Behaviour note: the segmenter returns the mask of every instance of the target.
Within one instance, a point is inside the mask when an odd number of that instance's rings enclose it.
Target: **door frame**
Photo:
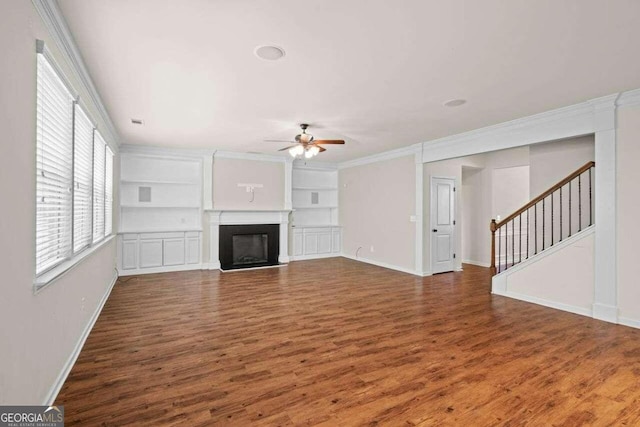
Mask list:
[[[457,191],[458,183],[456,177],[454,176],[430,175],[429,184],[429,224],[428,224],[430,247],[429,269],[433,274],[434,262],[434,253],[435,239],[432,238],[432,218],[433,206],[432,202],[433,196],[432,192],[434,179],[448,179],[453,181],[454,190],[453,199],[453,222],[454,220],[452,235],[453,244],[452,248],[452,252],[454,255],[458,253],[457,249],[457,223],[456,219],[457,213]],[[453,258],[453,267],[451,271],[452,272],[461,270],[457,266],[457,258]]]

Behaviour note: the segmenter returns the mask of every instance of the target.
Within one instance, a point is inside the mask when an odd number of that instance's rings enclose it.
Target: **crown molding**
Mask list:
[[[55,43],[64,59],[69,65],[74,76],[80,83],[83,87],[100,115],[101,120],[107,129],[100,129],[104,134],[106,130],[109,141],[113,143],[112,146],[117,151],[120,139],[116,130],[88,71],[64,17],[56,0],[31,0],[34,6],[41,18],[54,43]]]
[[[320,170],[337,170],[339,165],[335,163],[316,161],[310,161],[302,159],[297,159],[293,161],[293,169]]]
[[[618,99],[617,104],[619,106],[636,106],[640,105],[640,89],[637,89],[628,91],[622,93]]]
[[[378,162],[397,158],[412,155],[418,154],[422,152],[422,143],[418,143],[412,145],[380,153],[348,161],[342,162],[338,164],[338,169],[342,169],[354,167]]]
[[[615,128],[615,116],[616,100],[620,94],[613,94],[607,96],[553,110],[451,136],[441,138],[423,143],[423,162],[429,162],[493,151],[583,135],[591,134],[603,130]]]
[[[220,150],[216,150],[214,154],[214,158],[238,159],[243,160],[265,161],[272,162],[278,162],[283,163],[292,162],[293,159],[288,155],[284,156],[263,154],[257,153],[247,153],[228,151]]]
[[[184,148],[164,147],[140,145],[124,144],[120,146],[120,154],[127,154],[151,155],[167,157],[166,156],[176,157],[199,158],[213,156],[217,151],[213,149],[190,149]]]

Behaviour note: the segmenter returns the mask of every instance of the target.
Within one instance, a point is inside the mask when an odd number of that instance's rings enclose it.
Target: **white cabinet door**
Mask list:
[[[126,270],[127,269],[133,269],[137,268],[137,240],[132,240],[126,241],[126,240],[122,242],[122,268]]]
[[[339,229],[334,229],[332,233],[332,252],[335,253],[340,253],[341,249],[341,233]]]
[[[162,239],[152,239],[148,240],[140,240],[139,248],[140,256],[139,267],[142,268],[159,267],[163,265],[163,243]]]
[[[295,256],[299,256],[303,255],[304,251],[303,250],[303,233],[301,232],[294,232],[293,237],[293,255]]]
[[[318,253],[318,233],[304,233],[304,254],[307,255],[314,254]]]
[[[318,233],[318,254],[326,254],[331,252],[332,244],[332,235],[330,231],[326,232]]]
[[[186,248],[187,250],[187,264],[198,264],[200,257],[199,251],[200,253],[200,239],[196,237],[197,238],[187,238]]]
[[[164,244],[163,265],[165,266],[180,265],[185,264],[185,242],[184,238],[176,238],[172,239],[164,239],[163,244]]]

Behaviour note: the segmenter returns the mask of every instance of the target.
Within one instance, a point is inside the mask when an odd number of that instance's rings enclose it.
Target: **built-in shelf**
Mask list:
[[[299,191],[336,191],[339,189],[335,187],[294,187],[291,189]]]
[[[171,185],[184,185],[197,186],[200,184],[198,183],[182,181],[174,181],[152,180],[136,180],[122,179],[121,182],[123,184],[147,184],[152,185],[156,184]]]
[[[200,269],[202,260],[202,179],[203,161],[200,156],[177,158],[167,155],[121,152],[120,199],[120,218],[118,236],[118,270],[121,275],[152,273],[171,271]]]
[[[338,206],[339,202],[338,193],[339,186],[337,169],[324,167],[309,167],[305,165],[294,165],[292,177],[292,205],[293,209],[292,222],[296,231],[301,233],[305,228],[309,231],[327,227],[335,227],[338,222]],[[311,235],[309,244],[314,247],[313,238]],[[327,236],[323,236],[323,243],[326,247]]]
[[[202,228],[189,227],[183,228],[175,227],[173,228],[149,228],[123,229],[118,231],[118,234],[130,234],[151,233],[156,233],[179,232],[201,232]]]
[[[338,207],[339,206],[294,206],[293,210],[310,209],[334,209]]]
[[[308,228],[340,228],[342,227],[334,224],[317,224],[305,225],[299,224],[301,225],[294,225],[296,224],[292,225],[292,228],[301,228],[299,229]]]
[[[181,206],[177,205],[168,205],[146,204],[136,204],[134,205],[128,204],[126,205],[121,205],[122,208],[148,208],[171,209],[198,209],[201,207],[198,205],[185,205]]]

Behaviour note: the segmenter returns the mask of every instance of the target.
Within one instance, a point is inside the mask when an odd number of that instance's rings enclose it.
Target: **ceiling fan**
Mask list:
[[[313,157],[319,153],[327,150],[321,145],[338,144],[345,144],[345,140],[318,140],[314,139],[313,135],[306,133],[306,129],[310,126],[304,123],[300,125],[301,133],[295,136],[295,145],[283,148],[277,151],[283,151],[288,150],[291,156],[295,158],[304,155],[304,157],[308,159]],[[265,140],[269,142],[289,142],[291,141],[279,140]]]

